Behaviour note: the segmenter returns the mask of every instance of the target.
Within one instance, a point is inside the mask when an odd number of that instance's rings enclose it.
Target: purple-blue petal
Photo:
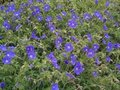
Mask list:
[[[0,50],[3,51],[7,51],[7,49],[6,45],[0,45]]]
[[[33,60],[36,59],[36,53],[34,52],[30,52],[28,53],[27,53],[29,60]]]
[[[5,82],[0,82],[0,88],[3,88],[1,89],[5,88],[6,85]]]
[[[95,55],[95,51],[93,49],[89,49],[87,53],[87,57],[89,58],[93,58]]]
[[[72,19],[68,20],[68,26],[73,29],[76,28],[77,28],[78,24],[77,21],[76,21]]]
[[[5,54],[6,56],[10,58],[14,58],[15,57],[15,53],[12,51],[7,51]]]
[[[2,58],[2,63],[7,64],[11,64],[11,58],[6,56]]]
[[[108,55],[106,58],[106,62],[110,62],[111,60],[111,59]]]
[[[66,52],[70,52],[73,51],[74,47],[73,47],[72,43],[66,43],[64,48]]]
[[[80,75],[84,70],[84,69],[83,65],[79,62],[78,61],[74,67],[74,72],[76,75]]]
[[[98,72],[94,71],[93,73],[92,71],[92,75],[95,77],[99,76],[98,75]]]
[[[59,88],[58,83],[53,83],[51,89],[52,90],[59,90]]]
[[[43,8],[45,12],[48,12],[50,9],[50,5],[49,4],[45,4]]]

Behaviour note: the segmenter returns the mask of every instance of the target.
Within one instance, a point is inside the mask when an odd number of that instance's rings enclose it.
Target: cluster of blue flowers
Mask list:
[[[36,59],[36,54],[34,48],[34,46],[30,45],[26,47],[26,52],[28,56],[29,60],[33,60]]]
[[[6,85],[5,82],[0,82],[0,88],[4,89],[5,85]]]
[[[59,66],[56,58],[55,57],[53,52],[52,52],[48,55],[47,56],[47,57],[51,62],[56,69],[60,69],[60,66]]]
[[[79,25],[82,21],[82,23],[91,21],[92,19],[96,19],[102,23],[103,23],[103,26],[102,26],[104,34],[102,39],[102,43],[105,47],[105,52],[108,53],[114,50],[115,49],[120,49],[120,43],[115,43],[111,41],[110,40],[111,37],[107,31],[110,29],[108,28],[106,22],[107,22],[107,18],[98,10],[94,11],[92,14],[87,12],[83,13],[83,18],[79,18],[81,17],[76,13],[74,9],[71,9],[70,12],[67,12],[63,10],[58,14],[55,17],[56,22],[55,20],[54,22],[54,16],[50,15],[49,12],[52,11],[54,12],[54,10],[52,10],[52,8],[49,3],[44,3],[44,0],[36,0],[36,2],[41,3],[42,3],[43,7],[41,8],[38,6],[34,5],[34,1],[32,0],[28,0],[28,2],[26,3],[22,3],[21,2],[20,7],[18,10],[15,4],[11,4],[6,7],[2,6],[0,6],[0,12],[7,14],[12,14],[12,18],[11,16],[12,21],[16,22],[22,19],[22,15],[27,13],[27,9],[29,9],[31,13],[30,13],[25,21],[29,24],[35,23],[29,20],[31,17],[36,19],[38,23],[46,23],[44,24],[45,26],[44,27],[49,30],[48,32],[55,35],[54,42],[50,41],[53,43],[54,43],[55,49],[56,51],[64,53],[63,58],[64,56],[65,60],[61,60],[57,59],[57,54],[55,57],[55,51],[52,49],[50,50],[53,50],[49,53],[47,52],[46,56],[49,61],[58,71],[61,70],[61,65],[60,63],[64,61],[65,65],[69,65],[72,67],[73,71],[73,72],[68,71],[67,70],[66,75],[69,79],[73,79],[76,77],[75,76],[79,75],[84,72],[86,67],[85,66],[83,62],[78,59],[78,57],[79,55],[73,53],[76,51],[76,44],[79,43],[79,37],[78,39],[75,35],[71,35],[71,32],[77,30],[75,29],[79,28]],[[94,36],[93,38],[92,33],[87,32],[84,36],[88,37],[87,38],[88,43],[93,43],[90,45],[84,45],[82,48],[82,52],[78,52],[86,56],[89,59],[94,59],[95,61],[95,65],[99,66],[101,63],[100,59],[99,58],[96,54],[100,51],[101,45],[98,43],[93,42]],[[2,59],[2,63],[5,64],[11,64],[12,59],[16,56],[15,51],[14,52],[15,47],[7,47],[6,45],[2,44],[0,46],[0,51],[4,53],[4,57]],[[5,19],[3,22],[3,27],[7,33],[8,30],[12,30],[16,32],[20,30],[24,25],[21,23],[16,23],[14,27],[13,28],[12,23],[10,19],[5,17]],[[26,46],[26,54],[29,60],[35,60],[37,57],[37,55],[35,47],[31,44]],[[30,35],[29,36],[30,40],[32,39],[39,42],[40,40],[48,38],[47,34],[43,33],[42,34],[41,36],[37,35],[37,30],[29,30]],[[65,28],[68,28],[64,31],[63,31],[60,29],[58,29],[56,23],[58,22],[62,22],[67,15],[69,17],[64,24]],[[58,82],[54,82],[51,87],[51,90],[59,90]],[[99,73],[98,71],[93,71],[91,74],[94,76],[92,77],[96,77],[100,74]],[[111,58],[109,55],[106,55],[106,62],[110,63],[112,59]],[[0,85],[1,89],[5,87],[5,83],[1,81]],[[106,10],[104,13],[112,18],[111,14]],[[115,64],[115,66],[120,72],[120,64]],[[109,1],[105,1],[107,2],[105,4],[106,8],[109,7]],[[95,0],[95,4],[97,5],[99,4],[99,0]],[[63,6],[59,5],[55,8],[58,9],[63,8],[61,7]],[[68,33],[68,36],[66,37],[62,36],[63,32],[65,32],[66,36]],[[44,13],[47,13],[46,17],[45,15],[44,17]],[[35,24],[33,24],[33,27],[36,27]],[[4,37],[0,36],[0,40],[1,39]],[[70,38],[70,40],[68,39],[65,38]],[[70,17],[69,15],[70,13]],[[67,61],[66,59],[67,57]]]
[[[12,59],[16,56],[16,55],[14,51],[14,47],[13,46],[11,47],[6,47],[6,45],[0,45],[0,50],[5,54],[3,58],[2,57],[2,62],[5,64],[11,64]]]

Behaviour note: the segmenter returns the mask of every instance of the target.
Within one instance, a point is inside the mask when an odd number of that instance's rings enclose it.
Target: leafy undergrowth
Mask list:
[[[120,18],[120,0],[58,0],[16,0],[14,2],[8,3],[4,3],[4,5],[0,5],[0,81],[0,85],[1,89],[8,90],[119,90],[120,88]]]

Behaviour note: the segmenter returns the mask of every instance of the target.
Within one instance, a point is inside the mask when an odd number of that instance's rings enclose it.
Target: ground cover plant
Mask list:
[[[11,2],[6,2],[0,5],[0,90],[120,90],[120,0],[15,0]]]

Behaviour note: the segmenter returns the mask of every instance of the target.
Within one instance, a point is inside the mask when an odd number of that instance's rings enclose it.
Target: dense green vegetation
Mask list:
[[[120,90],[120,0],[97,0],[80,0],[32,0],[14,0],[14,2],[9,2],[5,1],[4,3],[0,0],[0,17],[0,86],[0,90],[62,90]],[[52,88],[55,83],[59,85],[54,89]],[[5,84],[4,86],[3,81]]]

